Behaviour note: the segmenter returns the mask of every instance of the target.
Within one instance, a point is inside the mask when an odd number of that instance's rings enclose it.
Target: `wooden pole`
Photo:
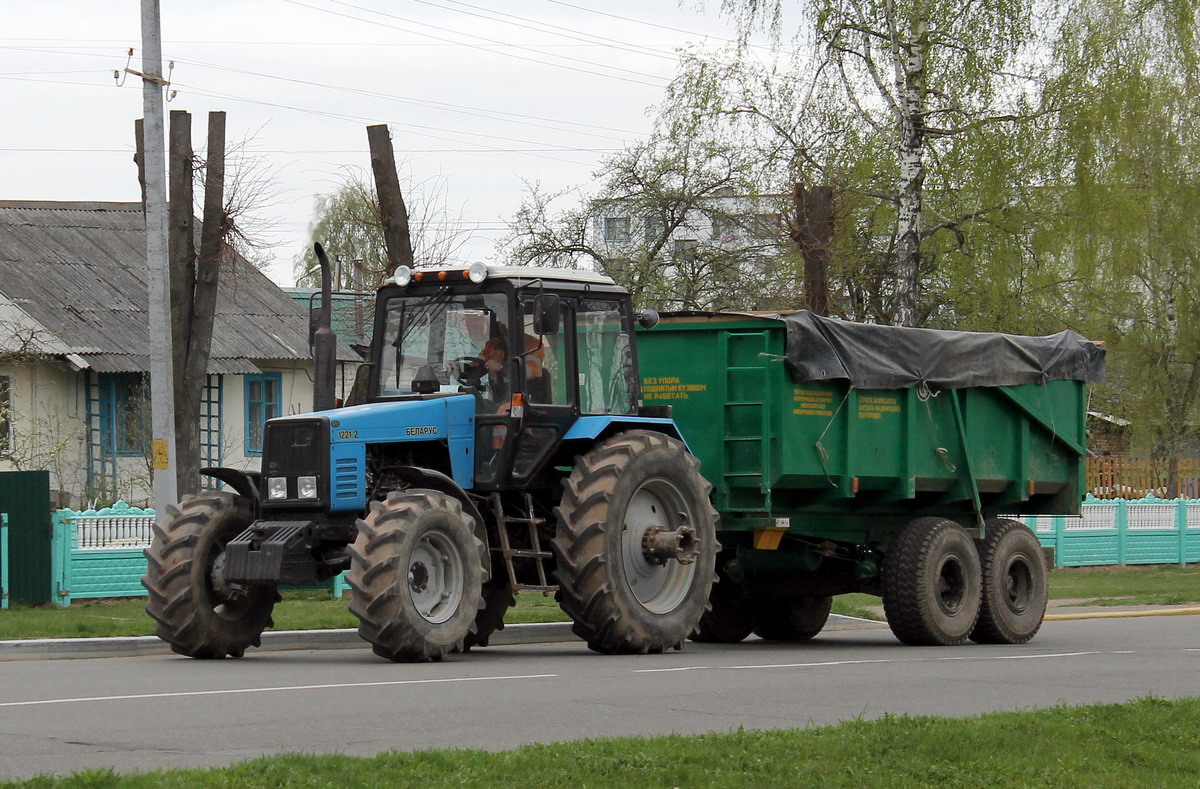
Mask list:
[[[367,128],[371,157],[371,163],[376,185],[388,257],[387,276],[391,276],[399,266],[415,267],[407,212],[400,188],[389,130],[386,125],[374,125]]]

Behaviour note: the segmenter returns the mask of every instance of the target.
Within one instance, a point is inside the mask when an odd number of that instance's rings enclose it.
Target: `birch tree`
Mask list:
[[[884,147],[890,152],[889,183],[869,192],[886,204],[890,217],[887,250],[889,290],[880,318],[903,325],[915,325],[929,318],[930,306],[923,298],[923,286],[934,267],[925,250],[932,235],[956,228],[1002,205],[968,205],[929,221],[924,192],[931,167],[950,140],[1025,117],[1019,104],[1024,86],[1016,65],[1031,38],[1032,0],[979,0],[963,3],[952,0],[816,0],[805,18],[810,25],[788,39],[795,45],[814,44],[822,59],[814,71],[836,76],[845,104],[875,140],[867,147]],[[785,38],[783,0],[723,0],[722,8],[739,22],[744,35],[763,27]],[[807,112],[812,104],[797,109]]]

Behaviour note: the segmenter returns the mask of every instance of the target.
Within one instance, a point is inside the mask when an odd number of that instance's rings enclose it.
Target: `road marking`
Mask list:
[[[879,620],[853,616],[840,614],[830,614],[830,618],[834,617],[853,621],[869,623],[880,625],[885,625],[886,622]]]
[[[1138,617],[1200,615],[1200,607],[1187,607],[1189,608],[1144,610],[1136,611],[1123,611],[1084,613],[1056,614],[1046,614],[1044,618],[1047,621],[1060,621],[1090,619]]]
[[[326,684],[192,691],[86,697],[49,699],[11,702],[0,702],[0,707],[13,707],[90,702],[134,700],[258,693],[393,686],[466,682],[497,681],[549,678],[558,677],[556,674],[522,675],[472,677]]]
[[[655,669],[648,669],[634,670],[633,673],[653,673],[676,672],[699,670],[706,670],[710,668],[706,666],[688,666],[684,667],[663,668]]]
[[[765,664],[726,666],[720,668],[739,670],[752,669],[796,668],[823,667],[850,665],[960,661],[973,661],[1057,658],[1104,654],[1096,651],[1080,652],[1024,655],[957,656],[930,658],[905,658],[832,661],[780,664]]]

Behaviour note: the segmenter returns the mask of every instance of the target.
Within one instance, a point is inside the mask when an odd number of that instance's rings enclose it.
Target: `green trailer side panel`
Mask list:
[[[926,514],[974,524],[977,495],[983,514],[1077,514],[1082,497],[1085,383],[1057,380],[1041,385],[934,391],[921,389],[853,390],[846,381],[795,382],[784,363],[785,325],[778,320],[722,317],[667,318],[656,329],[639,332],[638,344],[646,404],[667,404],[714,487],[714,499],[727,528],[761,524],[774,517],[799,517],[807,532],[825,534],[849,527],[853,540]]]
[[[23,472],[0,472],[0,511],[7,512],[9,523],[8,555],[2,558],[8,562],[10,601],[17,603],[35,604],[50,602],[54,596],[51,560],[51,542],[49,476],[47,471],[27,471]]]

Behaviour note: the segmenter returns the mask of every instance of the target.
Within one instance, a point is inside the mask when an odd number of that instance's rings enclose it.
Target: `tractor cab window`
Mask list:
[[[634,369],[627,322],[623,318],[620,302],[615,300],[585,299],[580,301],[576,317],[580,400],[581,411],[586,414],[629,414],[635,411],[636,374]]]
[[[562,324],[554,334],[538,335],[534,331],[533,298],[526,298],[522,302],[524,332],[526,337],[525,372],[525,393],[530,402],[545,405],[565,405],[570,403],[567,381],[567,372],[563,352],[564,334]]]
[[[508,400],[510,389],[504,357],[509,317],[506,296],[498,293],[469,295],[441,292],[430,295],[405,295],[389,299],[386,307],[384,332],[380,348],[378,396],[388,397],[414,393],[475,391],[493,400]]]

